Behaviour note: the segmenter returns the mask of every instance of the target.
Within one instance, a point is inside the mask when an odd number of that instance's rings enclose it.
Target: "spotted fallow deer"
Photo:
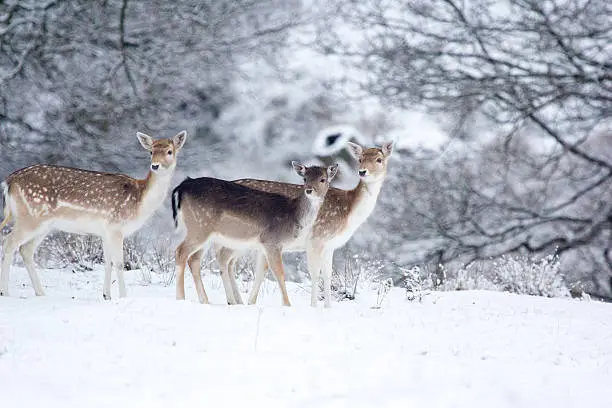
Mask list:
[[[176,297],[180,300],[185,298],[184,283],[184,275],[187,262],[191,270],[200,303],[208,303],[208,298],[204,289],[200,272],[203,249],[209,241],[237,250],[246,249],[255,249],[263,253],[277,279],[282,295],[283,306],[291,306],[285,286],[284,271],[281,254],[284,248],[304,239],[309,235],[331,181],[337,173],[337,163],[327,168],[317,166],[307,167],[297,162],[292,162],[294,169],[304,180],[303,185],[297,186],[297,194],[291,198],[281,195],[253,189],[224,180],[210,178],[186,179],[173,191],[172,198],[173,215],[177,228],[179,217],[186,230],[185,237],[176,250]]]
[[[122,174],[104,173],[73,168],[44,165],[36,165],[19,170],[9,175],[2,185],[5,199],[4,216],[0,229],[10,222],[14,224],[4,243],[2,267],[0,278],[0,295],[8,295],[9,272],[14,251],[19,247],[36,295],[45,295],[34,265],[34,254],[38,245],[51,230],[55,229],[73,233],[98,235],[102,238],[105,261],[105,275],[103,293],[105,299],[111,299],[111,273],[114,268],[117,274],[120,298],[126,296],[123,269],[123,243],[124,237],[138,230],[163,202],[167,194],[176,165],[176,156],[186,140],[186,132],[182,131],[172,138],[156,140],[138,131],[137,136],[142,146],[151,153],[150,169],[145,180],[138,180]]]
[[[345,190],[334,188],[329,189],[313,227],[312,232],[305,240],[297,241],[284,249],[288,251],[307,251],[308,267],[312,282],[311,289],[311,306],[316,307],[318,299],[318,287],[319,273],[323,271],[324,291],[324,307],[331,307],[331,282],[333,254],[335,250],[345,245],[355,232],[366,220],[373,211],[386,175],[388,160],[392,152],[393,142],[386,142],[379,148],[365,148],[349,142],[350,153],[359,161],[358,174],[361,180],[353,190]],[[216,244],[216,254],[220,267],[228,304],[243,303],[234,278],[234,268],[239,252]],[[234,180],[237,184],[264,191],[283,195],[289,197],[295,197],[300,194],[300,185],[271,181],[248,179]],[[249,298],[249,304],[255,304],[262,283],[265,277],[266,267],[265,259],[259,253],[256,263],[255,280]]]

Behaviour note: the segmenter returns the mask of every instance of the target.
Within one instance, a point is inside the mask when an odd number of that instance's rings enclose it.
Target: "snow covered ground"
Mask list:
[[[129,298],[105,302],[101,298],[103,272],[100,268],[92,272],[41,271],[47,297],[35,298],[24,269],[14,267],[11,282],[11,298],[0,298],[0,407],[167,407],[214,406],[311,407],[611,407],[612,399],[612,305],[595,302],[530,297],[490,292],[432,293],[420,303],[408,302],[400,289],[393,289],[380,309],[371,309],[376,302],[375,291],[365,288],[359,301],[335,303],[333,309],[309,308],[309,285],[289,285],[294,308],[281,308],[275,282],[266,280],[260,306],[226,306],[219,277],[206,275],[205,284],[213,305],[197,305],[189,274],[187,281],[188,301],[174,301],[174,286],[165,287],[154,274],[152,284],[143,285],[139,272],[127,272]]]

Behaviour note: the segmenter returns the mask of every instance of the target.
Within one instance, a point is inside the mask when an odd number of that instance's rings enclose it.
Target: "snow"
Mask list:
[[[226,306],[219,276],[205,273],[205,286],[214,305],[198,305],[191,280],[187,279],[187,301],[174,301],[174,286],[164,286],[162,277],[152,273],[152,284],[139,272],[127,272],[128,298],[106,302],[101,299],[103,274],[100,266],[92,272],[73,272],[69,270],[44,270],[41,275],[48,296],[35,298],[24,269],[13,267],[10,298],[0,298],[0,404],[4,407],[33,407],[213,406],[318,407],[498,407],[571,406],[610,407],[612,403],[609,387],[612,382],[612,306],[604,303],[563,299],[549,299],[479,291],[431,293],[420,303],[406,301],[403,291],[394,288],[379,309],[370,308],[377,302],[374,288],[364,288],[356,302],[333,303],[333,309],[310,309],[308,284],[288,284],[293,307],[282,308],[275,281],[265,281],[259,306]]]

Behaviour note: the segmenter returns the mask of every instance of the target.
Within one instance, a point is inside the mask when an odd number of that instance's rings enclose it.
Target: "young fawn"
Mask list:
[[[111,272],[116,269],[120,296],[125,298],[126,294],[123,271],[123,243],[124,237],[138,230],[163,202],[167,194],[176,165],[176,156],[186,140],[186,132],[182,131],[170,139],[153,140],[148,134],[136,133],[141,145],[152,154],[147,179],[140,180],[124,175],[45,165],[36,165],[19,170],[9,175],[2,185],[4,194],[4,220],[0,226],[0,230],[11,221],[15,222],[4,243],[2,267],[0,278],[0,295],[8,295],[9,272],[14,252],[18,247],[23,258],[36,295],[45,295],[34,265],[34,254],[38,245],[51,230],[56,229],[68,232],[97,235],[102,238],[105,261],[105,275],[103,293],[105,299],[111,299]]]
[[[256,190],[227,181],[211,178],[186,179],[173,191],[172,198],[173,217],[177,226],[179,216],[186,229],[186,236],[176,249],[176,299],[185,299],[184,275],[187,264],[191,270],[200,303],[208,303],[208,298],[204,289],[200,273],[200,265],[203,249],[209,241],[237,250],[246,249],[256,249],[264,254],[279,283],[283,304],[289,307],[290,303],[286,289],[281,254],[284,248],[297,241],[302,241],[309,235],[331,181],[337,172],[337,164],[327,168],[315,166],[308,167],[296,162],[292,162],[294,169],[304,180],[303,185],[297,187],[297,194],[290,198],[282,195]]]
[[[304,241],[297,241],[285,250],[306,250],[309,270],[312,279],[311,296],[311,306],[316,307],[319,293],[318,287],[319,273],[323,271],[325,307],[331,307],[331,282],[333,254],[335,250],[345,245],[355,232],[366,220],[372,212],[376,204],[378,196],[386,176],[388,160],[393,150],[393,142],[386,142],[379,148],[365,148],[353,143],[349,143],[350,152],[359,162],[358,172],[360,180],[357,186],[349,191],[330,187],[313,227],[311,235]],[[234,267],[238,252],[218,244],[216,248],[217,259],[221,267],[222,277],[229,303],[242,303],[234,278]],[[234,183],[256,189],[289,197],[297,197],[300,193],[300,186],[281,182],[245,179],[233,181]],[[261,284],[265,277],[266,267],[265,262],[260,253],[257,257],[255,279],[249,298],[249,304],[256,303]]]

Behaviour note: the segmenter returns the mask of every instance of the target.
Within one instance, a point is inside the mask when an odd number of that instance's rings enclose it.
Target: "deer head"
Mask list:
[[[349,149],[354,158],[359,161],[359,168],[358,172],[360,179],[366,183],[370,183],[380,181],[385,178],[387,167],[387,163],[393,149],[393,142],[384,142],[381,147],[368,148],[364,148],[352,142],[348,142]]]
[[[292,165],[297,174],[303,178],[304,182],[303,186],[304,192],[309,199],[316,200],[323,200],[328,190],[331,181],[337,173],[338,168],[338,164],[334,164],[326,168],[317,166],[308,167],[296,161],[292,161]]]
[[[137,132],[137,136],[142,146],[151,153],[151,163],[150,168],[153,173],[164,174],[164,173],[173,171],[176,166],[176,156],[178,152],[182,147],[186,138],[186,131],[182,131],[170,139],[155,140],[151,137],[141,132]]]

